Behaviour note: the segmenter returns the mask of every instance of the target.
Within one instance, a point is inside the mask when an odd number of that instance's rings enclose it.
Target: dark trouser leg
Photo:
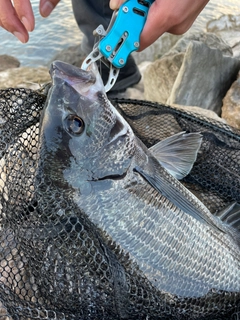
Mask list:
[[[82,48],[83,52],[87,54],[91,51],[93,47],[94,41],[93,31],[101,24],[103,25],[105,29],[107,28],[111,18],[113,11],[109,7],[109,0],[72,0],[73,11],[77,23],[84,36],[82,43]]]
[[[91,52],[95,40],[93,35],[93,31],[101,24],[107,29],[109,23],[112,15],[112,11],[109,7],[109,0],[72,0],[72,4],[75,18],[80,29],[84,35],[82,42],[82,48],[83,52],[87,54]],[[141,77],[140,73],[131,54],[128,59],[127,63],[120,71],[119,76],[116,83],[110,92],[123,91],[129,87],[139,82]],[[103,63],[101,67],[102,70],[101,75],[102,73],[103,82],[106,83],[109,74],[109,70]]]

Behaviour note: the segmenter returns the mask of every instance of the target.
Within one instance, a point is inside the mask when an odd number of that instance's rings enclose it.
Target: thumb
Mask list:
[[[52,11],[56,6],[60,0],[40,0],[40,6],[39,4],[40,14],[44,17],[45,17],[49,16]]]
[[[126,0],[110,0],[110,1],[109,5],[112,10],[115,10],[119,8]]]

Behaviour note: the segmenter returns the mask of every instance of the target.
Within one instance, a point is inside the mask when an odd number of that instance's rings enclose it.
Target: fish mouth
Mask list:
[[[75,85],[77,83],[88,84],[93,85],[96,81],[96,77],[93,72],[89,72],[81,69],[77,67],[61,61],[57,60],[52,63],[52,64],[50,68],[50,74],[52,78],[53,81],[57,78],[65,81],[71,85]]]
[[[53,83],[52,85],[65,83],[69,85],[74,88],[77,92],[86,97],[90,99],[94,98],[96,93],[100,91],[105,92],[103,83],[97,67],[94,63],[90,65],[89,70],[84,70],[75,66],[69,64],[58,60],[55,60],[51,65],[50,69],[50,73]]]

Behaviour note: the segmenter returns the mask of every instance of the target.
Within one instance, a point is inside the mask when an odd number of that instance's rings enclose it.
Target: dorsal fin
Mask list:
[[[202,135],[199,133],[192,133],[180,132],[161,141],[149,149],[154,156],[165,169],[174,177],[179,180],[183,179],[190,172],[197,157],[197,154],[201,145],[202,139]]]

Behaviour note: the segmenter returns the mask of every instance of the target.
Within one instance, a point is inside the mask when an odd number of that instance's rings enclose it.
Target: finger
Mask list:
[[[31,32],[32,31],[33,31],[35,25],[35,21],[33,12],[31,4],[29,0],[14,0],[14,6],[17,14],[21,21],[24,25],[27,31]]]
[[[162,8],[162,4],[159,4],[159,2],[155,1],[151,6],[149,10],[148,17],[140,37],[140,47],[138,51],[142,51],[143,50],[158,39],[169,27],[169,25],[168,18],[166,14],[162,14],[163,11],[164,13],[164,8]]]
[[[41,17],[48,17],[59,2],[61,0],[40,0],[39,10],[41,15],[43,16]]]
[[[109,5],[112,10],[115,10],[119,8],[126,0],[110,0],[110,1]]]
[[[1,0],[1,6],[0,15],[1,27],[15,35],[20,41],[24,43],[28,41],[29,38],[28,33],[25,27],[12,4],[12,2],[8,0]]]

